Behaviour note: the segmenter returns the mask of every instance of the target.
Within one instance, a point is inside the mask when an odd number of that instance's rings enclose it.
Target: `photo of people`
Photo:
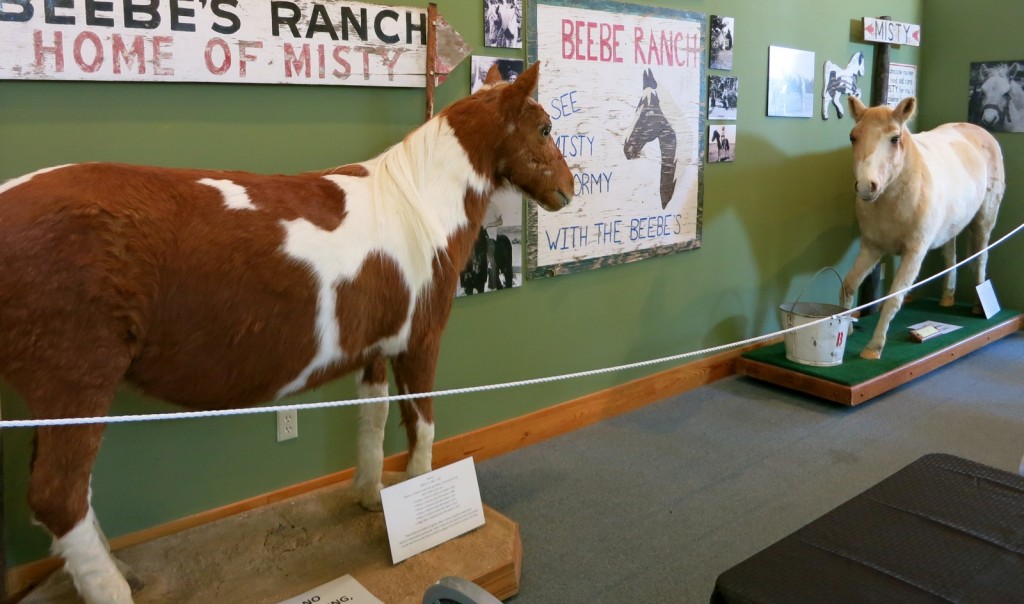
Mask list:
[[[709,134],[708,139],[708,152],[707,150],[708,163],[732,162],[735,158],[735,151],[736,129],[736,125],[711,125],[708,130]]]
[[[707,109],[708,108],[708,119],[737,120],[738,93],[738,77],[728,76],[717,76],[713,75],[709,77]]]
[[[513,48],[522,48],[522,0],[484,0],[484,30],[485,46],[490,47]]]

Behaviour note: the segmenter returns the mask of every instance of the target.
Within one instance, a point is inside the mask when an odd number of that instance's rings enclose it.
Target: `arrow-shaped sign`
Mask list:
[[[920,46],[920,25],[899,22],[883,19],[868,17],[863,17],[864,41],[892,44],[904,44],[914,46]]]
[[[426,82],[428,17],[426,8],[399,7],[340,0],[293,0],[289,2],[231,2],[227,0],[209,0],[203,3],[154,3],[145,7],[131,3],[77,3],[50,11],[30,10],[27,3],[0,2],[0,79],[213,82],[239,83],[423,87]],[[436,75],[447,75],[471,52],[467,43],[440,15],[436,21],[437,41]]]

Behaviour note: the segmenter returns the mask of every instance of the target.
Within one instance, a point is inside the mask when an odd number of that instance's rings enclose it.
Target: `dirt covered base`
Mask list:
[[[365,512],[347,493],[349,481],[202,526],[117,551],[115,555],[129,565],[145,586],[134,594],[136,604],[176,603],[275,604],[349,573],[385,604],[421,603],[425,590],[443,576],[458,576],[472,580],[502,599],[518,593],[521,554],[517,524],[485,506],[485,526],[392,566],[383,514]],[[29,604],[81,602],[65,572],[55,572],[22,601]],[[391,484],[400,479],[398,474],[386,477]]]

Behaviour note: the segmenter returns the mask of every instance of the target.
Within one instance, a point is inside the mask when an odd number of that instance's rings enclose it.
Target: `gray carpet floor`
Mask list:
[[[859,407],[845,408],[737,375],[639,410],[479,464],[477,468],[483,501],[519,523],[523,544],[523,576],[516,604],[656,602],[707,603],[718,574],[814,519],[925,454],[943,451],[1016,473],[1024,448],[1024,333],[1017,333]]]

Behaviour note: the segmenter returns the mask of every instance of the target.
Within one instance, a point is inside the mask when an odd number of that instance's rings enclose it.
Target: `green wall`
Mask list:
[[[1011,23],[1020,23],[1024,8],[1007,9],[1005,1],[977,0],[1016,13],[1016,18],[983,21],[984,11],[949,0],[915,0],[865,0],[856,4],[810,0],[742,1],[663,0],[654,5],[736,17],[735,67],[729,74],[740,78],[737,162],[705,168],[703,247],[698,250],[590,272],[529,282],[516,291],[457,299],[444,342],[436,386],[443,389],[554,375],[662,357],[763,334],[777,328],[776,306],[795,297],[818,268],[831,264],[847,270],[857,249],[847,134],[851,120],[822,119],[799,119],[765,118],[768,45],[814,50],[818,69],[826,58],[842,64],[857,50],[873,56],[872,46],[858,42],[861,16],[890,15],[896,20],[924,24],[925,49],[894,48],[893,61],[920,65],[921,121],[927,125],[966,117],[966,63],[975,60],[1013,58]],[[61,163],[100,160],[289,173],[368,158],[400,138],[422,120],[423,92],[417,90],[224,85],[0,82],[0,179]],[[298,440],[276,443],[273,414],[235,418],[118,425],[109,429],[93,476],[94,506],[110,537],[126,533],[354,466],[354,409],[301,412]],[[437,438],[443,439],[668,368],[662,365],[642,370],[437,401]],[[16,565],[45,555],[48,537],[29,523],[24,501],[31,433],[25,430],[4,430],[5,517],[9,563]],[[523,53],[483,48],[481,1],[440,0],[440,11],[479,53],[521,57]],[[1024,305],[1024,292],[1010,287],[1009,247],[996,254],[992,266],[1004,304]],[[115,403],[115,414],[172,411],[173,407],[124,392]],[[468,60],[439,90],[439,108],[468,93]],[[292,400],[335,400],[354,396],[350,378]],[[2,390],[5,418],[25,417],[24,405],[9,390]],[[404,448],[403,432],[393,416],[385,442],[389,454]],[[825,301],[834,300],[836,285],[823,278],[806,295]],[[1021,219],[1020,209],[1004,213],[1000,230]],[[981,29],[1004,26],[1003,40]],[[1009,207],[1020,197],[1012,183]]]

